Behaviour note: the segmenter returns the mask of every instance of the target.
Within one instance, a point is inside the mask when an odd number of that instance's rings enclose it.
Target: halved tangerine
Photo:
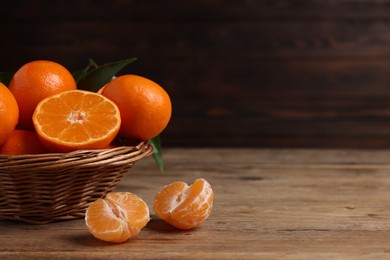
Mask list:
[[[101,240],[111,242],[121,243],[138,234],[143,227],[150,221],[148,206],[141,198],[134,194],[127,192],[109,192],[105,198],[97,200],[89,205],[86,212],[85,217],[86,226],[92,235]]]
[[[189,187],[185,182],[179,181],[170,184],[161,189],[154,199],[153,208],[157,216],[164,220],[173,226],[180,229],[191,229],[196,227],[206,220],[211,213],[213,204],[213,191],[210,184],[204,179],[198,179]]]
[[[37,133],[42,142],[50,151],[57,152],[68,152],[81,149],[99,149],[107,147],[116,136],[120,128],[121,122],[120,113],[118,108],[115,103],[101,95],[93,92],[78,90],[70,90],[49,97],[41,101],[37,106],[33,115],[33,122]]]

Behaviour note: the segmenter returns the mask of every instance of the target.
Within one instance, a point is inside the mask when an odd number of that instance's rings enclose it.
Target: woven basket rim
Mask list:
[[[0,155],[0,167],[9,169],[16,168],[20,169],[21,168],[38,167],[41,169],[57,168],[62,166],[67,167],[90,167],[92,163],[96,166],[119,161],[122,163],[129,163],[137,161],[153,153],[153,148],[148,141],[142,141],[135,145],[128,145],[102,149],[92,149],[78,150],[67,153],[51,153],[37,154],[15,155]]]
[[[81,154],[87,152],[98,153],[104,151],[109,151],[120,150],[124,148],[124,147],[133,148],[138,148],[138,149],[142,146],[146,145],[150,145],[148,141],[141,141],[136,144],[132,145],[124,145],[116,146],[111,148],[95,149],[83,149],[65,153],[48,153],[34,154],[16,155],[12,155],[0,154],[0,158],[16,158],[14,159],[23,158],[35,158],[43,156],[51,156],[66,157],[70,157],[74,155]]]

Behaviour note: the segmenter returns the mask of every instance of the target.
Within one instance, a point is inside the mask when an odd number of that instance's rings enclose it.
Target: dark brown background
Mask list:
[[[171,95],[174,112],[169,126],[162,135],[164,146],[245,146],[268,147],[319,147],[390,148],[390,0],[322,0],[313,1],[260,0],[144,1],[119,0],[111,1],[60,1],[13,1],[1,2],[0,71],[15,70],[24,63],[33,59],[50,59],[61,63],[72,70],[84,67],[89,57],[101,64],[135,56],[139,60],[121,73],[136,73],[150,78],[161,84]]]

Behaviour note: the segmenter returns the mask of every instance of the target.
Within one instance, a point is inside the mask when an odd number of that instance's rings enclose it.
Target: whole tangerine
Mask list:
[[[33,129],[32,116],[37,105],[40,101],[52,95],[68,90],[74,90],[77,88],[76,83],[71,73],[62,65],[56,62],[45,60],[36,60],[27,63],[20,67],[13,76],[9,85],[9,89],[14,95],[19,107],[20,112],[19,121],[20,126],[27,129]]]
[[[6,140],[0,148],[0,154],[11,155],[39,154],[47,153],[48,151],[43,145],[40,141],[36,132],[31,130],[15,129]]]
[[[18,122],[19,114],[19,110],[18,105],[13,95],[9,89],[5,85],[0,82],[0,145],[2,145],[12,132],[15,128]]]
[[[167,92],[157,83],[147,78],[138,75],[127,74],[118,77],[109,82],[102,91],[101,94],[112,100],[119,108],[122,121],[121,127],[118,134],[125,139],[148,140],[160,134],[166,127],[170,121],[172,110],[171,101]]]

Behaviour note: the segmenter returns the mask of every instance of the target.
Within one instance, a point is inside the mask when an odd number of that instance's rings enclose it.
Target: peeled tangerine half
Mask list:
[[[121,123],[121,119],[119,110],[115,103],[103,96],[93,92],[78,90],[70,90],[49,97],[41,101],[37,106],[33,115],[33,122],[37,133],[42,143],[52,152],[68,152],[83,149],[99,149],[106,148],[116,136],[120,128]]]
[[[85,216],[86,227],[93,236],[103,241],[119,243],[127,241],[131,237],[137,235],[140,231],[150,220],[148,206],[142,199],[134,194],[127,192],[110,192],[105,198],[96,200],[95,202],[91,203],[87,209]]]
[[[191,229],[196,227],[206,220],[211,213],[213,202],[213,191],[210,184],[204,179],[197,179],[190,187],[184,182],[181,181],[172,183],[166,186],[155,196],[154,201],[153,208],[157,216],[164,220],[173,226],[180,229]]]

